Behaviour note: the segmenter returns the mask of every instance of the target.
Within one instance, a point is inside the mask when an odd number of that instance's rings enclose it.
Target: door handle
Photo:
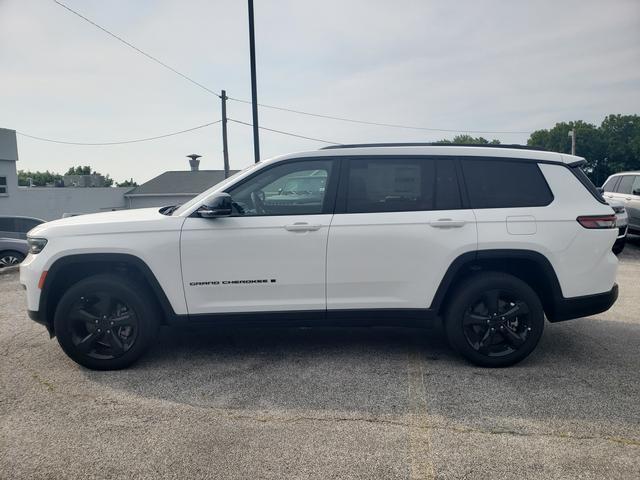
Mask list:
[[[296,232],[309,231],[316,231],[320,229],[322,225],[314,224],[309,224],[305,222],[295,222],[297,223],[287,225],[286,224],[284,228],[288,231]]]
[[[459,228],[463,226],[468,222],[461,220],[457,221],[449,218],[443,218],[429,222],[429,225],[435,228]]]

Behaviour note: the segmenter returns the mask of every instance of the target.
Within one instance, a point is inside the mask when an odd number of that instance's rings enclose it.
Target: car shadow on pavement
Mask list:
[[[424,380],[424,395],[430,412],[452,421],[473,421],[490,419],[494,422],[526,418],[549,422],[571,422],[577,420],[600,423],[606,429],[638,431],[640,385],[637,380],[640,369],[640,325],[588,318],[572,322],[549,324],[537,349],[528,359],[513,367],[502,369],[477,368],[467,363],[450,350],[439,327],[428,330],[392,328],[271,328],[165,329],[157,346],[140,362],[130,369],[116,372],[84,372],[88,380],[134,395],[210,408],[257,410],[313,410],[355,412],[377,415],[403,415],[410,411],[408,369],[416,357]]]

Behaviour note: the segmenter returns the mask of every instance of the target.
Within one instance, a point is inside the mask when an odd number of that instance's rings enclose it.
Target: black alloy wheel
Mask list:
[[[73,305],[69,314],[69,327],[73,344],[78,351],[92,358],[99,359],[114,359],[123,355],[132,347],[136,340],[138,331],[138,321],[137,316],[133,308],[107,291],[102,291],[84,296],[80,296]]]
[[[502,367],[515,364],[529,355],[540,340],[544,327],[544,310],[538,295],[528,284],[518,278],[508,274],[497,272],[484,272],[475,275],[460,285],[452,294],[445,316],[445,330],[451,346],[469,360],[478,365],[488,367]]]
[[[56,308],[54,319],[54,331],[60,345],[67,355],[76,362],[90,369],[107,370],[126,368],[137,360],[153,342],[157,333],[160,316],[152,295],[144,286],[126,277],[112,274],[100,274],[81,280],[69,288],[63,295]]]
[[[469,344],[475,351],[488,356],[501,356],[508,355],[516,351],[525,343],[532,328],[529,324],[529,306],[510,292],[494,289],[483,293],[466,311],[463,321],[465,338]]]

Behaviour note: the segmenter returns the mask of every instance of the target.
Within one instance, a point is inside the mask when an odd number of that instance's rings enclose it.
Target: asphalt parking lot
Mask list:
[[[394,329],[292,329],[163,331],[158,345],[137,366],[121,372],[94,372],[83,369],[67,358],[43,328],[27,319],[24,296],[16,273],[0,274],[0,479],[40,478],[243,478],[352,478],[375,479],[476,478],[639,478],[640,466],[640,239],[636,237],[623,253],[618,276],[620,299],[611,311],[594,317],[547,326],[539,347],[527,360],[513,368],[494,370],[472,367],[449,350],[439,329],[425,331]]]

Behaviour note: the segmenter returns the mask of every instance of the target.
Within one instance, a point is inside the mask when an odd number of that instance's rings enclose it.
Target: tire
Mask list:
[[[124,277],[110,274],[101,274],[81,280],[66,291],[57,305],[54,317],[54,327],[59,344],[67,355],[73,360],[84,367],[95,370],[115,370],[128,367],[141,357],[155,340],[158,329],[160,316],[150,293],[142,286]]]
[[[0,252],[0,268],[18,265],[23,261],[25,257],[22,253],[15,251],[8,250],[6,251]]]
[[[445,329],[450,345],[470,362],[483,367],[504,367],[512,365],[526,358],[534,349],[540,340],[544,327],[544,311],[539,298],[529,285],[514,276],[497,272],[488,272],[474,275],[456,289],[445,314]]]
[[[616,241],[613,246],[612,250],[615,255],[619,255],[623,251],[626,244],[626,237],[624,238]]]

